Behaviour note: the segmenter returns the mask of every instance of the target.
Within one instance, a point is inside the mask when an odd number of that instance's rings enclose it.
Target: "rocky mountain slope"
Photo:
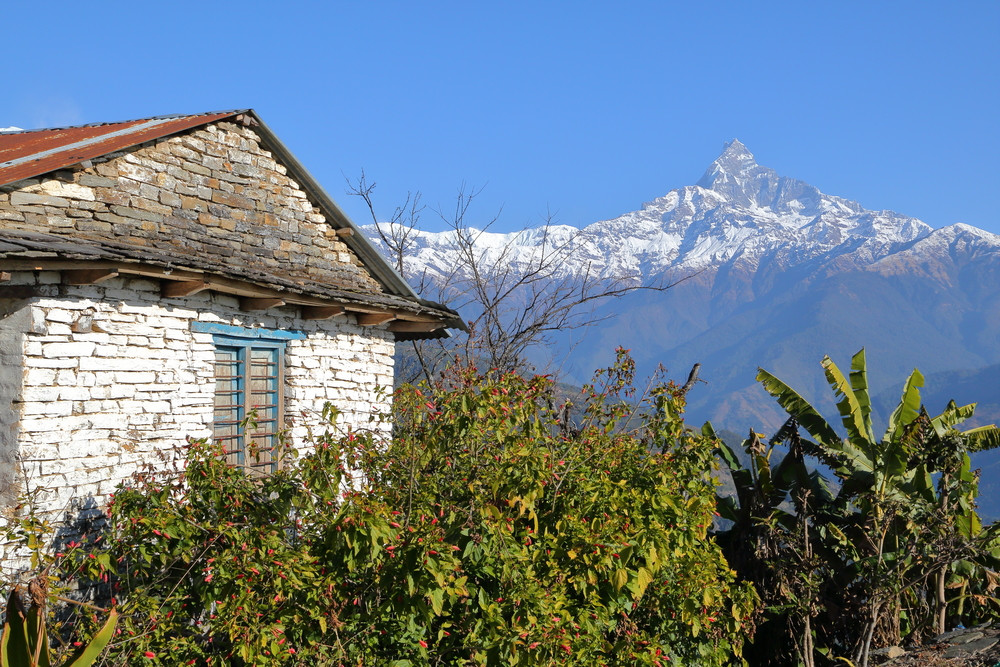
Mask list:
[[[766,431],[780,424],[781,412],[754,382],[757,365],[776,373],[826,410],[834,410],[818,361],[827,353],[845,365],[854,351],[866,346],[873,389],[894,392],[915,365],[925,373],[974,372],[1000,362],[1000,236],[960,223],[935,230],[918,219],[889,211],[875,211],[759,165],[742,142],[730,141],[696,184],[678,188],[630,213],[583,227],[554,226],[507,234],[481,233],[476,246],[484,262],[503,260],[526,266],[544,244],[567,249],[552,277],[585,274],[640,284],[682,282],[664,293],[642,291],[599,305],[598,313],[616,316],[596,328],[563,336],[552,358],[536,360],[568,381],[581,381],[610,360],[617,344],[631,349],[642,370],[649,372],[662,362],[679,378],[697,361],[707,383],[690,394],[692,419],[710,418],[719,426],[742,432],[751,427]],[[411,275],[445,276],[456,264],[451,233],[416,233],[406,266]],[[940,388],[929,387],[928,399],[942,401]]]

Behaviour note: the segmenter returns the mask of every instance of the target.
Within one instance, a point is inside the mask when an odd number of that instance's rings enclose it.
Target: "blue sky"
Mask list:
[[[355,221],[367,221],[362,202],[345,196],[345,178],[365,173],[377,183],[376,203],[385,216],[412,191],[423,192],[425,227],[436,228],[434,208],[449,209],[459,187],[484,188],[472,212],[476,221],[491,218],[502,207],[498,230],[538,224],[550,210],[558,222],[579,225],[625,213],[673,188],[694,183],[729,138],[739,137],[764,165],[875,209],[886,208],[921,218],[935,227],[962,221],[1000,234],[1000,214],[996,205],[1000,169],[1000,2],[836,2],[599,3],[595,2],[288,2],[79,2],[21,3],[1,9],[5,71],[0,96],[0,126],[44,127],[253,106]]]

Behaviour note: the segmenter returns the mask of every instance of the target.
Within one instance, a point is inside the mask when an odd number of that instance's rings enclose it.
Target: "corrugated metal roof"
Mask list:
[[[146,142],[164,137],[195,127],[240,114],[245,109],[201,114],[165,116],[127,121],[63,128],[31,130],[0,134],[0,185],[6,184],[65,168],[72,165]]]

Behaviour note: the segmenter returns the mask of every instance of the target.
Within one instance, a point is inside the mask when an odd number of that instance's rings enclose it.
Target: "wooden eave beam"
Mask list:
[[[397,320],[390,323],[388,327],[388,331],[399,333],[407,333],[432,332],[440,329],[446,326],[444,322],[422,322]]]
[[[386,312],[370,312],[366,313],[356,313],[356,319],[357,323],[362,326],[376,326],[396,319],[396,315],[394,313]]]
[[[36,296],[40,296],[40,291],[38,287],[34,285],[0,285],[0,299],[28,299]]]
[[[12,276],[10,272],[4,271],[0,271],[0,282],[9,282],[12,278]]]
[[[61,271],[64,284],[82,285],[91,284],[119,275],[131,275],[163,281],[160,292],[163,297],[179,297],[192,295],[207,290],[238,297],[243,310],[263,310],[284,305],[298,306],[302,308],[303,319],[328,319],[348,312],[356,316],[358,323],[363,326],[375,326],[396,320],[403,331],[412,324],[416,331],[433,331],[446,325],[429,315],[356,303],[338,303],[327,298],[290,293],[194,270],[170,268],[141,263],[103,260],[95,261],[36,258],[5,260],[0,278],[0,282],[4,281],[3,274],[18,271]]]
[[[307,305],[301,307],[302,313],[302,318],[308,320],[324,320],[346,313],[346,307],[337,305],[321,306],[311,306]]]
[[[62,271],[62,283],[69,285],[87,285],[96,284],[119,275],[119,270],[115,268],[90,268],[86,269],[70,269]]]
[[[262,311],[277,307],[283,306],[286,302],[280,298],[262,298],[240,297],[240,309],[246,311]]]
[[[210,285],[206,280],[168,280],[164,279],[161,286],[161,296],[166,298],[190,296],[199,292],[209,289]]]

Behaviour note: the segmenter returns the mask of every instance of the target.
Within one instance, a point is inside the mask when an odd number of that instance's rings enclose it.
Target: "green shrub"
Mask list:
[[[688,430],[682,422],[683,394],[670,384],[631,401],[648,409],[639,420],[630,404],[631,361],[625,355],[589,389],[584,422],[575,428],[559,422],[549,379],[506,375],[487,380],[471,372],[456,372],[447,379],[447,388],[405,387],[395,393],[394,435],[390,443],[366,433],[316,435],[313,450],[300,457],[289,451],[278,474],[256,480],[224,464],[216,446],[193,442],[182,479],[148,476],[119,491],[110,508],[109,534],[94,547],[77,549],[66,558],[68,568],[82,567],[93,581],[107,581],[122,618],[109,660],[114,664],[312,665],[531,665],[546,664],[609,665],[723,664],[739,653],[757,597],[748,585],[737,585],[719,550],[706,535],[714,516],[713,438]]]
[[[970,454],[1000,446],[1000,430],[990,426],[960,431],[957,426],[974,415],[975,405],[958,406],[953,402],[933,418],[920,399],[923,376],[915,369],[904,383],[901,396],[881,436],[876,435],[868,386],[864,349],[853,356],[846,376],[828,356],[821,364],[834,396],[843,430],[839,431],[793,389],[763,369],[757,377],[790,417],[769,442],[753,431],[743,445],[749,465],[743,467],[734,451],[724,445],[719,450],[733,477],[737,495],[720,502],[720,512],[732,523],[717,536],[742,580],[755,583],[767,606],[748,656],[753,664],[796,665],[832,664],[841,656],[866,667],[875,648],[927,640],[950,627],[975,625],[1000,618],[1000,603],[994,595],[1000,563],[1000,524],[983,528],[976,511],[979,472],[972,469]],[[810,467],[807,456],[823,465]]]

